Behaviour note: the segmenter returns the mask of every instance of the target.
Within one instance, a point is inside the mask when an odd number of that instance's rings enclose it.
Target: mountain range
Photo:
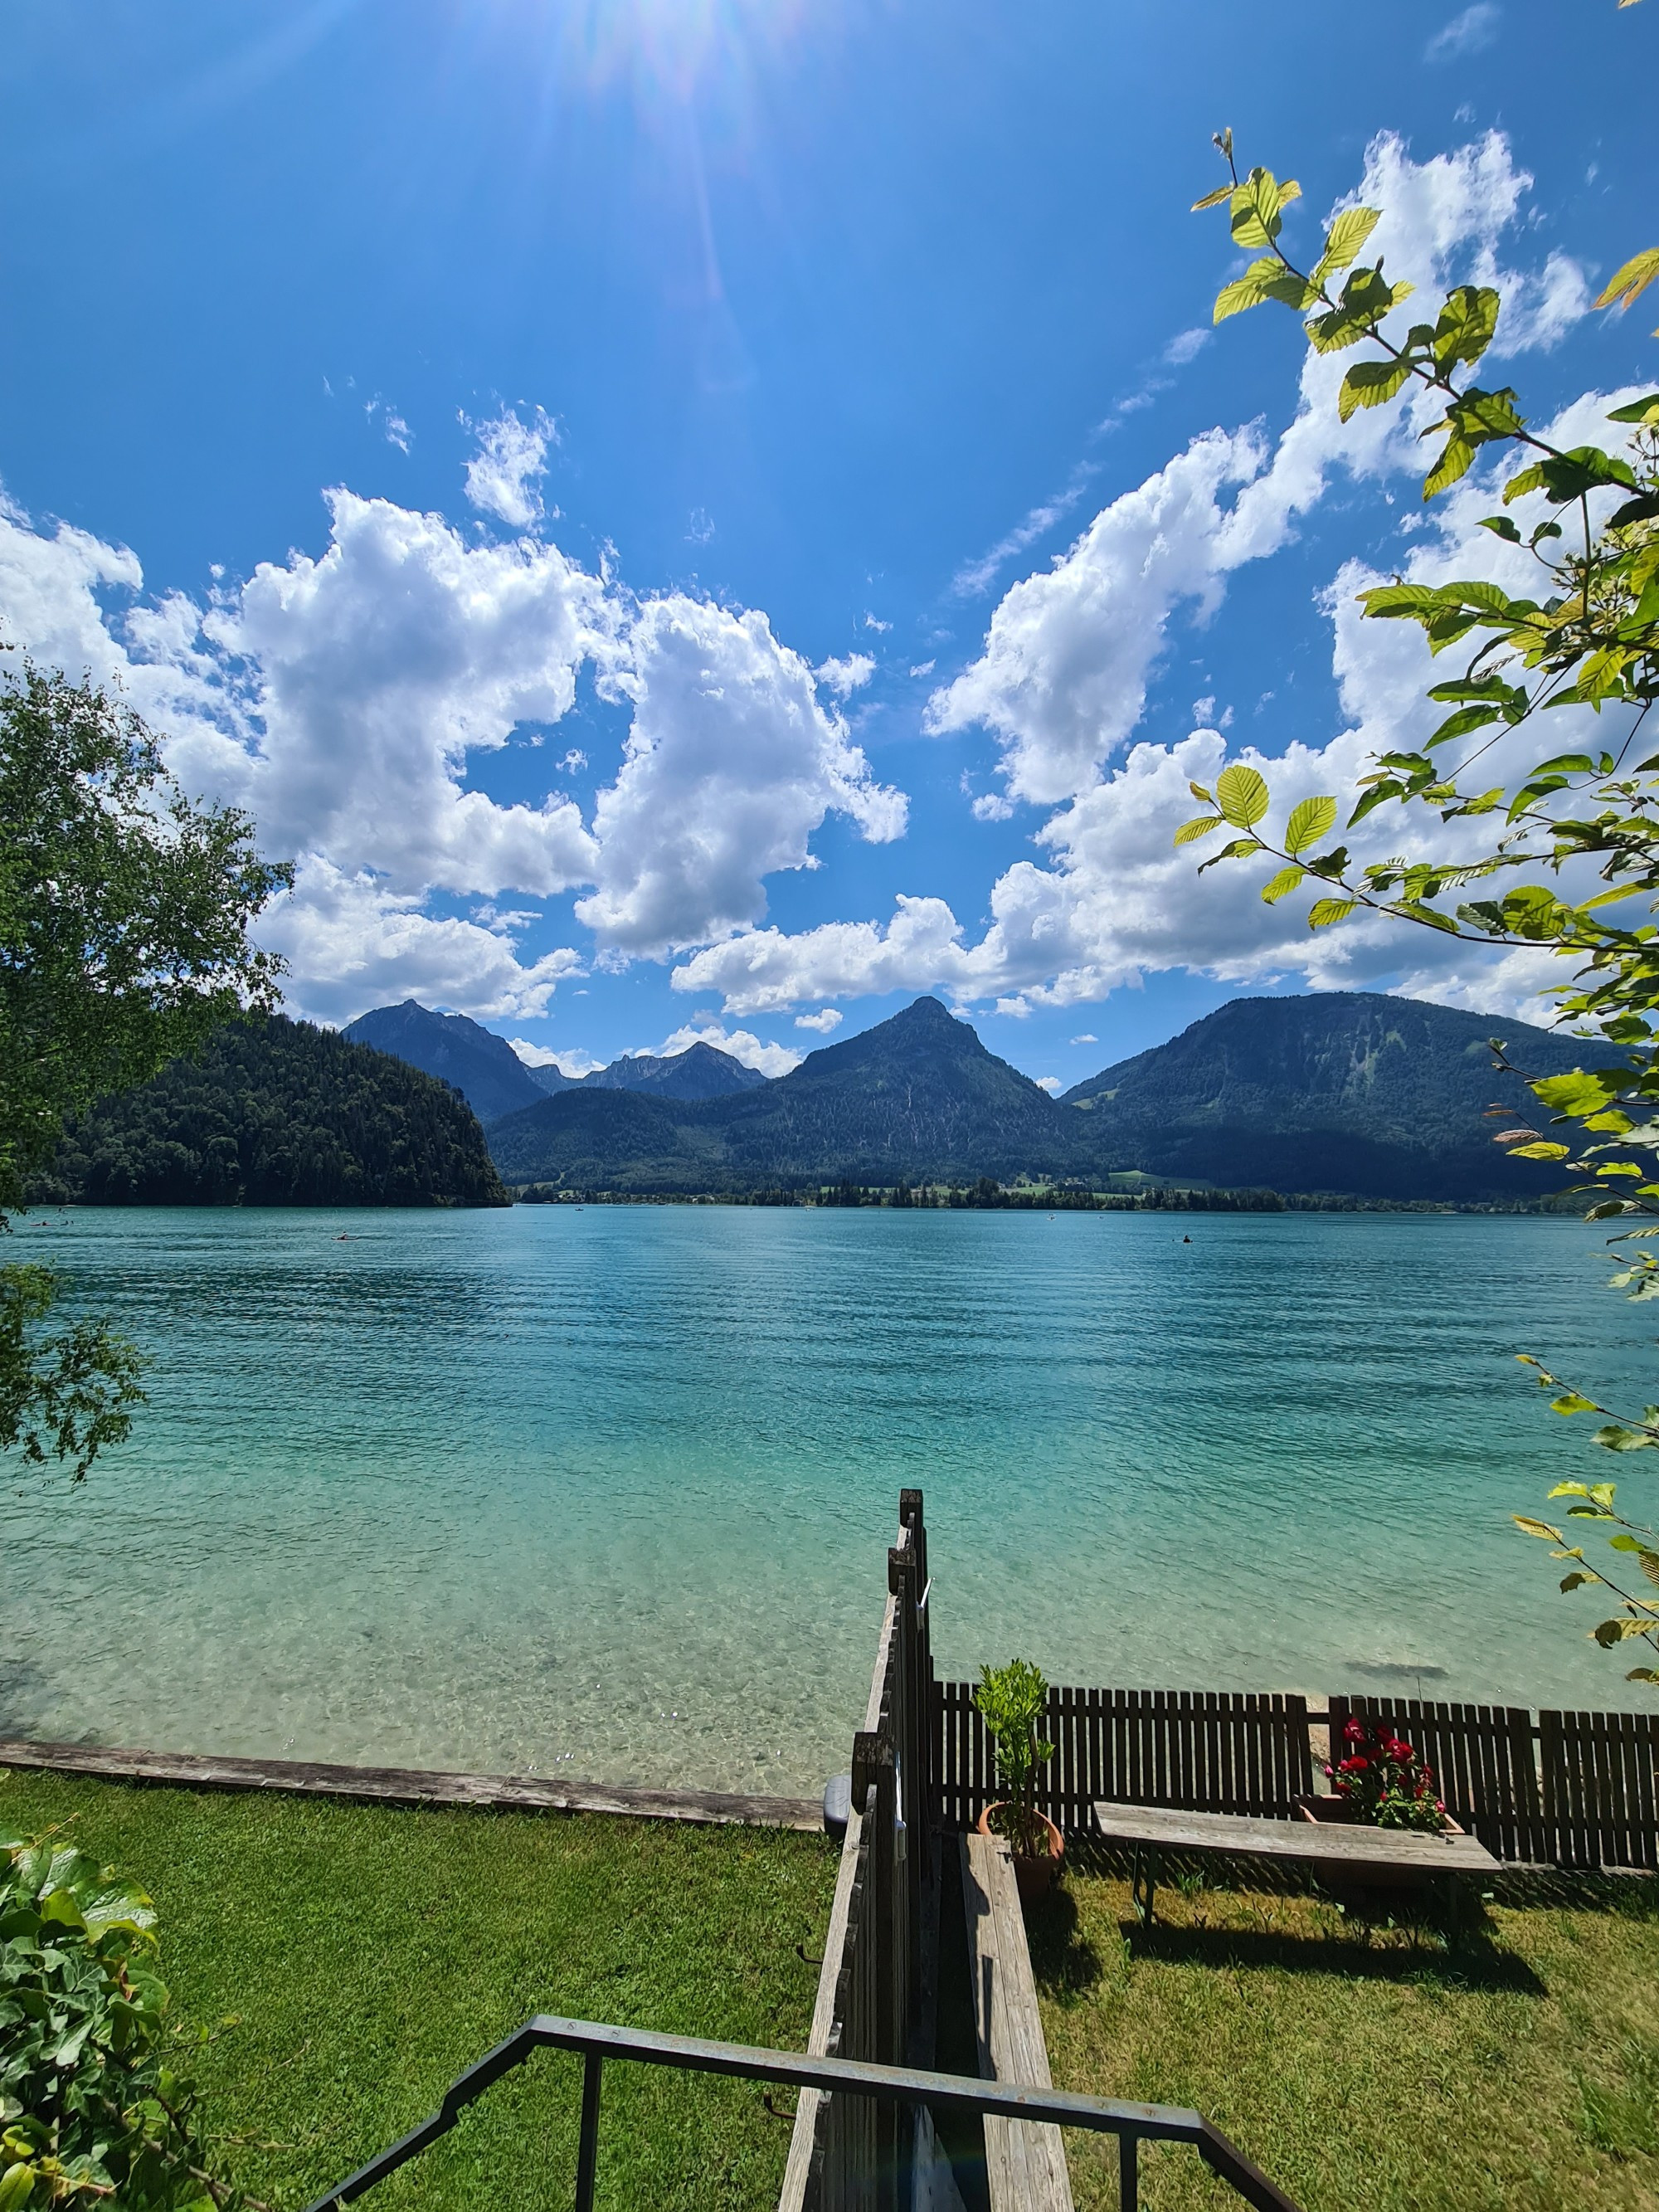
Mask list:
[[[1559,1171],[1510,1159],[1492,1145],[1491,1103],[1536,1110],[1520,1075],[1496,1072],[1488,1039],[1501,1035],[1516,1064],[1530,1074],[1558,1073],[1583,1063],[1584,1043],[1534,1026],[1377,994],[1233,1000],[1167,1043],[1100,1073],[1058,1099],[986,1048],[970,1026],[929,997],[859,1036],[813,1053],[787,1076],[720,1097],[690,1101],[574,1087],[490,1122],[489,1147],[507,1182],[652,1194],[860,1184],[969,1183],[981,1176],[1101,1183],[1110,1173],[1138,1170],[1162,1179],[1382,1199],[1487,1202],[1540,1197],[1560,1186]]]
[[[413,1000],[368,1012],[343,1029],[345,1037],[395,1056],[460,1091],[482,1123],[489,1123],[551,1096],[575,1090],[637,1091],[674,1100],[696,1102],[761,1086],[767,1079],[733,1058],[700,1041],[674,1056],[628,1055],[579,1078],[567,1076],[555,1066],[529,1066],[503,1038],[465,1016],[430,1011]]]

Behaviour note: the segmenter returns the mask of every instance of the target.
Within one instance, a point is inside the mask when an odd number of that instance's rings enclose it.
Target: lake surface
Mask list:
[[[18,1232],[9,1256],[47,1259],[72,1276],[78,1307],[110,1314],[150,1355],[151,1406],[79,1490],[9,1464],[0,1568],[0,1729],[107,1743],[817,1794],[862,1717],[901,1485],[926,1491],[938,1661],[950,1673],[1024,1652],[1061,1682],[1379,1691],[1540,1704],[1641,1703],[1586,1636],[1597,1609],[1558,1595],[1545,1551],[1509,1525],[1563,1475],[1630,1474],[1548,1410],[1512,1354],[1526,1348],[1620,1402],[1646,1399],[1650,1312],[1606,1291],[1595,1232],[1567,1220],[1376,1215],[1069,1215],[617,1207],[467,1213],[83,1210]]]

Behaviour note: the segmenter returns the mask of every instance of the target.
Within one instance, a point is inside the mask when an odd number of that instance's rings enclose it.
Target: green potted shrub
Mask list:
[[[980,1833],[1002,1835],[1010,1844],[1020,1897],[1027,1903],[1045,1893],[1060,1867],[1065,1845],[1059,1827],[1036,1808],[1036,1799],[1040,1776],[1055,1747],[1037,1733],[1047,1706],[1049,1686],[1038,1667],[1018,1657],[1002,1668],[982,1667],[975,1701],[993,1741],[1000,1797],[983,1811],[977,1824]]]

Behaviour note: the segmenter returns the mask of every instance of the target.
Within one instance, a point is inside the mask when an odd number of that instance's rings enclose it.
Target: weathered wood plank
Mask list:
[[[1420,1869],[1440,1875],[1496,1873],[1498,1863],[1477,1838],[1310,1821],[1285,1821],[1188,1811],[1178,1808],[1099,1802],[1094,1806],[1094,1830],[1103,1841],[1157,1845],[1168,1850],[1236,1853],[1340,1866],[1351,1870],[1364,1867]]]
[[[1052,2085],[1023,1918],[1008,1846],[1003,1839],[975,1834],[961,1838],[963,1887],[979,2070],[982,2078],[1047,2088]],[[988,2118],[983,2121],[990,2212],[1073,2212],[1073,2203],[1060,2130],[1057,2127]]]
[[[556,1784],[543,1778],[160,1753],[136,1749],[0,1740],[0,1766],[52,1771],[116,1781],[228,1790],[284,1792],[416,1806],[442,1806],[617,1814],[711,1825],[747,1824],[822,1832],[822,1808],[808,1800],[686,1790],[672,1791],[583,1783]]]

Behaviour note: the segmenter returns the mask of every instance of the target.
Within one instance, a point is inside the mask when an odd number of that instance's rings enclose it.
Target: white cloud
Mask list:
[[[794,1026],[825,1036],[831,1034],[842,1023],[843,1016],[838,1009],[827,1007],[815,1013],[798,1015],[794,1020]]]
[[[863,617],[864,627],[875,633],[883,634],[890,631],[893,626],[891,622],[880,619],[872,612],[866,611]]]
[[[1060,1077],[1049,1075],[1033,1079],[1037,1087],[1046,1091],[1051,1096],[1057,1096],[1066,1086]]]
[[[1497,37],[1502,10],[1491,0],[1476,0],[1476,3],[1465,9],[1431,38],[1425,47],[1425,58],[1431,62],[1455,58],[1479,52],[1492,45]]]
[[[571,1079],[578,1079],[605,1064],[584,1048],[556,1049],[537,1044],[522,1038],[514,1037],[507,1040],[512,1048],[524,1064],[532,1068],[552,1066]]]
[[[1095,1043],[1098,1042],[1097,1037],[1092,1033],[1085,1032],[1073,1037],[1068,1041],[1073,1046]]]
[[[462,419],[477,435],[479,450],[465,469],[465,495],[474,507],[492,514],[513,528],[526,529],[542,517],[544,509],[536,486],[545,472],[547,447],[558,441],[556,424],[538,405],[528,423],[510,408],[481,425]]]
[[[780,1012],[804,1001],[945,986],[963,996],[975,995],[961,926],[944,900],[900,896],[891,923],[831,922],[793,936],[774,928],[755,930],[697,952],[672,974],[672,987],[683,992],[719,991],[728,1013],[741,1015]]]
[[[1435,412],[1431,400],[1359,413],[1342,426],[1333,403],[1348,359],[1309,354],[1303,363],[1298,414],[1272,447],[1259,427],[1206,432],[1143,483],[1111,502],[1053,566],[1012,586],[994,613],[980,659],[929,701],[927,727],[942,733],[982,723],[998,737],[1010,796],[1050,806],[1088,790],[1138,725],[1172,618],[1184,608],[1200,623],[1214,616],[1232,569],[1278,551],[1324,494],[1331,469],[1339,464],[1355,477],[1375,477],[1422,465],[1416,435]],[[1538,274],[1518,277],[1498,268],[1496,249],[1530,181],[1497,133],[1457,152],[1415,164],[1392,134],[1372,142],[1357,198],[1385,211],[1367,249],[1432,295],[1456,277],[1498,283],[1506,296],[1500,349],[1553,343],[1587,302],[1582,276],[1565,257],[1553,256]],[[1402,322],[1422,309],[1419,300],[1395,312]]]
[[[526,964],[507,939],[472,921],[420,913],[418,896],[398,894],[367,874],[349,874],[314,854],[301,860],[294,891],[270,908],[258,932],[263,942],[290,963],[288,1002],[301,1015],[338,1025],[372,1006],[410,997],[459,1008],[481,1018],[542,1016],[558,982],[584,972],[576,951],[562,947]]]
[[[1179,333],[1164,348],[1163,358],[1166,363],[1174,367],[1184,366],[1189,363],[1209,342],[1212,333],[1212,329],[1195,325]]]
[[[902,832],[906,800],[877,782],[840,717],[820,702],[807,665],[775,640],[763,615],[729,611],[682,595],[641,602],[537,539],[470,545],[442,519],[336,490],[326,549],[260,566],[241,587],[220,585],[206,610],[179,594],[145,602],[137,558],[71,528],[40,531],[0,503],[0,601],[8,635],[46,662],[115,683],[167,738],[169,761],[191,792],[243,805],[255,814],[264,849],[302,860],[301,889],[269,927],[295,963],[295,1002],[331,1016],[353,928],[366,933],[362,972],[383,995],[434,994],[472,1013],[535,1007],[566,967],[516,957],[536,900],[592,885],[580,914],[617,957],[710,940],[763,916],[768,873],[815,865],[810,839],[831,811],[877,842]],[[537,803],[497,801],[470,779],[471,763],[507,744],[524,723],[554,725],[571,709],[582,664],[592,662],[605,695],[632,708],[632,725],[617,779],[599,793],[591,827],[571,799],[550,791]],[[469,922],[425,910],[444,893],[480,902]],[[556,766],[574,772],[585,757],[572,747]]]
[[[766,1042],[744,1030],[729,1030],[716,1022],[684,1025],[676,1030],[657,1048],[659,1056],[671,1057],[701,1042],[727,1054],[771,1079],[787,1073],[800,1064],[804,1055],[782,1044]]]
[[[876,663],[870,655],[860,653],[853,653],[840,659],[827,659],[813,671],[816,680],[839,697],[844,699],[870,682],[875,672]]]
[[[871,842],[897,838],[906,824],[903,795],[873,781],[866,761],[840,720],[820,704],[807,664],[774,638],[766,617],[672,593],[640,605],[606,684],[633,703],[633,720],[619,776],[596,800],[593,825],[598,850],[594,892],[577,903],[576,915],[606,947],[630,956],[651,956],[724,936],[757,920],[765,909],[764,878],[774,872],[815,866],[808,841],[830,811],[846,815]]]
[[[438,889],[494,896],[509,888],[542,896],[592,879],[598,855],[576,806],[551,794],[539,807],[501,805],[465,784],[468,754],[501,748],[520,720],[556,721],[569,710],[582,658],[606,646],[612,619],[599,585],[553,548],[530,543],[469,548],[441,519],[339,491],[330,495],[331,545],[319,559],[295,553],[284,566],[262,562],[236,599],[208,615],[205,637],[258,670],[246,702],[259,727],[256,746],[235,763],[222,748],[182,738],[174,751],[179,771],[253,807],[266,841],[278,851],[323,851],[339,869],[382,872],[399,894]]]
[[[935,659],[931,659],[911,665],[908,672],[912,678],[922,678],[933,673],[936,665]]]
[[[1212,785],[1229,751],[1220,732],[1203,728],[1174,745],[1135,744],[1119,767],[1055,811],[1036,836],[1046,860],[1015,863],[992,889],[990,928],[973,945],[941,899],[902,898],[890,925],[832,923],[793,936],[758,931],[700,953],[673,976],[676,988],[721,990],[731,1012],[775,1012],[802,1000],[941,988],[961,1000],[997,996],[1000,1012],[1091,1001],[1152,971],[1184,966],[1247,986],[1295,976],[1314,989],[1388,987],[1425,998],[1540,1018],[1536,991],[1560,976],[1550,957],[1530,951],[1498,956],[1400,921],[1364,921],[1311,936],[1303,896],[1270,907],[1260,899],[1261,871],[1228,865],[1198,877],[1204,848],[1174,847],[1174,830],[1196,811],[1188,781]],[[1323,746],[1293,743],[1276,757],[1247,747],[1235,757],[1261,769],[1274,793],[1277,820],[1299,798],[1334,792],[1345,819],[1373,755],[1425,738],[1441,711],[1424,699],[1432,663],[1414,626],[1364,620],[1355,594],[1377,577],[1350,562],[1324,595],[1345,726]],[[1408,580],[1441,582],[1474,570],[1516,590],[1530,587],[1528,554],[1500,545],[1479,526],[1494,502],[1490,471],[1479,472],[1435,507],[1430,527],[1413,538],[1401,564]],[[1485,846],[1479,822],[1443,826],[1431,813],[1381,809],[1346,838],[1358,866],[1398,854],[1456,859]],[[1578,400],[1541,434],[1562,448],[1607,437],[1606,412],[1635,391]],[[1566,709],[1550,731],[1551,743],[1567,747],[1589,736],[1588,711]],[[1488,757],[1494,782],[1536,742],[1529,733]],[[1522,532],[1546,512],[1536,495],[1514,510]]]

